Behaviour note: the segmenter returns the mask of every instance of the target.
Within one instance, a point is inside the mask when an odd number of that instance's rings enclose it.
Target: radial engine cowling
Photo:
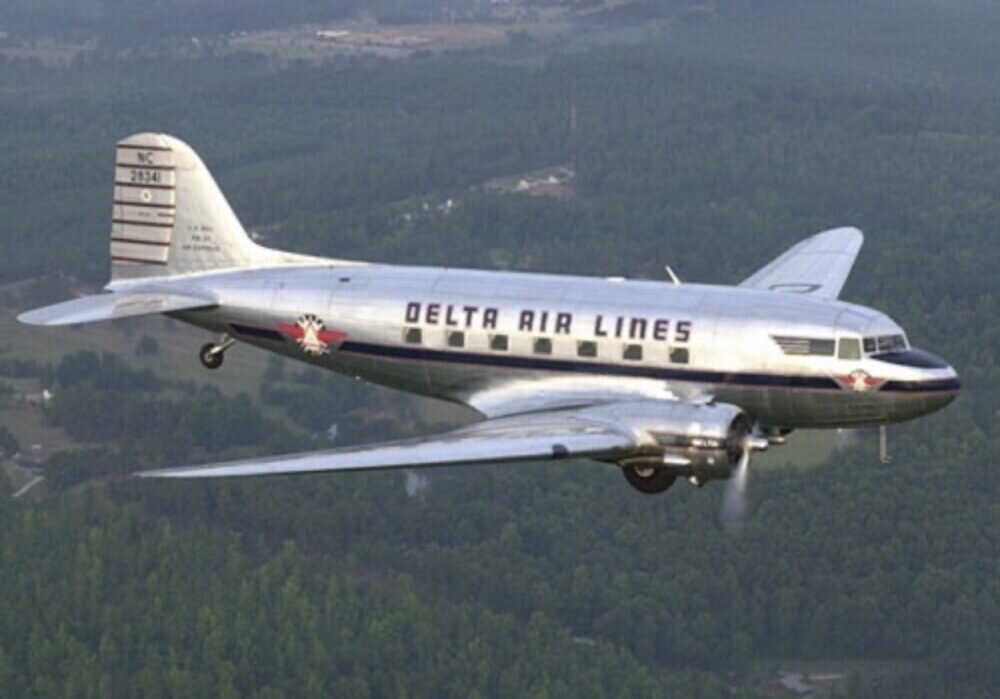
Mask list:
[[[644,434],[644,453],[624,460],[620,465],[663,469],[677,476],[694,477],[700,482],[715,479],[728,479],[746,447],[751,428],[749,417],[739,408],[729,404],[700,404],[678,401],[641,404],[643,409],[619,417]]]

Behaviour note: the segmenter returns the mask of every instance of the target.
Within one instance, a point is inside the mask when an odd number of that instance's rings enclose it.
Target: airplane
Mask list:
[[[644,493],[663,493],[680,477],[699,487],[712,479],[730,479],[727,511],[741,516],[751,453],[782,443],[793,429],[880,426],[884,433],[885,425],[927,415],[953,402],[961,387],[956,371],[943,360],[911,346],[903,329],[881,311],[837,300],[864,239],[857,228],[836,228],[805,239],[735,287],[681,283],[669,267],[671,282],[389,265],[304,255],[264,248],[249,237],[200,157],[186,143],[165,134],[138,133],[117,143],[108,291],[23,313],[20,322],[54,327],[160,313],[219,334],[199,351],[203,366],[218,370],[228,349],[241,342],[309,364],[393,388],[469,406],[482,420],[440,435],[348,448],[338,448],[207,465],[146,471],[137,475],[154,478],[204,478],[586,459],[617,465],[630,485]]]

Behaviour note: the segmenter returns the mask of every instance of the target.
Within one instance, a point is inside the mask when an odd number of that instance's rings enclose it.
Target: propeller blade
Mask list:
[[[745,524],[748,508],[748,470],[750,458],[751,448],[747,447],[743,451],[741,456],[727,484],[720,512],[720,522],[725,530],[732,532],[741,530]]]

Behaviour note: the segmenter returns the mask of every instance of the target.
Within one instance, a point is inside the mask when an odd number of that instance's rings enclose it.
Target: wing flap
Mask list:
[[[809,295],[829,299],[837,299],[852,268],[863,242],[863,234],[857,228],[837,228],[817,234],[798,243],[739,285],[743,287]]]
[[[355,447],[283,455],[194,467],[188,467],[139,472],[137,476],[149,478],[209,478],[429,467],[465,464],[484,464],[576,458],[611,460],[633,453],[638,441],[628,430],[598,421],[585,419],[568,412],[563,414],[528,415],[486,421],[437,436]]]
[[[111,293],[84,297],[25,312],[18,316],[18,321],[26,324],[46,326],[69,325],[185,310],[214,307],[217,303],[211,297],[192,294],[141,292]]]
[[[595,406],[642,401],[672,401],[685,400],[698,403],[708,402],[712,397],[702,388],[656,379],[632,377],[619,377],[609,382],[606,377],[575,374],[571,376],[552,376],[526,379],[514,378],[504,381],[494,381],[490,386],[462,396],[465,403],[488,418],[493,419],[529,413],[536,414]]]

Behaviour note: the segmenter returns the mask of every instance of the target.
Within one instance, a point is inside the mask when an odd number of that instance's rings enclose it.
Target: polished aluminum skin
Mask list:
[[[797,428],[879,425],[916,418],[942,408],[956,397],[960,385],[953,367],[908,345],[904,331],[883,312],[836,300],[862,244],[862,234],[854,228],[833,229],[802,241],[737,287],[442,268],[401,267],[304,256],[263,248],[250,240],[199,157],[182,141],[160,134],[136,134],[118,145],[112,234],[110,294],[80,299],[22,314],[22,322],[55,325],[163,313],[222,335],[222,341],[203,349],[202,362],[215,369],[232,343],[242,342],[326,369],[397,389],[467,405],[483,415],[482,422],[435,438],[150,473],[155,476],[194,477],[406,467],[582,456],[621,464],[633,485],[650,493],[667,488],[676,475],[698,482],[728,476],[740,461]]]
[[[904,334],[900,327],[880,312],[847,303],[742,288],[444,269],[367,266],[253,270],[203,277],[185,283],[180,289],[195,296],[210,288],[218,301],[217,309],[176,313],[184,320],[295,359],[386,386],[469,405],[488,417],[549,407],[580,405],[630,397],[695,400],[709,398],[739,405],[761,426],[787,428],[874,425],[920,417],[952,401],[956,390],[937,388],[957,376],[947,365],[926,367],[897,364],[873,354],[845,360],[834,356],[786,355],[772,337],[792,336],[835,340]],[[671,335],[664,341],[594,336],[596,317],[683,320],[690,324],[689,340],[681,342]],[[308,315],[324,320],[325,327],[344,334],[346,340],[321,353],[311,354],[287,335],[259,336],[232,328],[275,329]],[[571,332],[558,334],[518,329],[524,311],[571,314]],[[859,371],[886,383],[879,390],[855,390],[836,381]],[[484,329],[477,313],[468,324],[462,308],[497,308],[497,327]],[[621,358],[626,345],[640,344],[644,357],[633,361]],[[597,357],[578,357],[578,342],[596,342]],[[425,313],[417,323],[406,320],[407,305],[418,302]],[[510,347],[502,352],[490,349],[490,337],[506,334]],[[533,343],[540,338],[552,339],[551,354],[536,354]],[[421,330],[421,343],[408,346],[403,333],[411,327]],[[688,364],[670,362],[670,350],[688,349]],[[428,304],[442,309],[437,323],[426,322]],[[449,347],[451,332],[464,332],[464,347]],[[450,326],[443,314],[453,309]]]

